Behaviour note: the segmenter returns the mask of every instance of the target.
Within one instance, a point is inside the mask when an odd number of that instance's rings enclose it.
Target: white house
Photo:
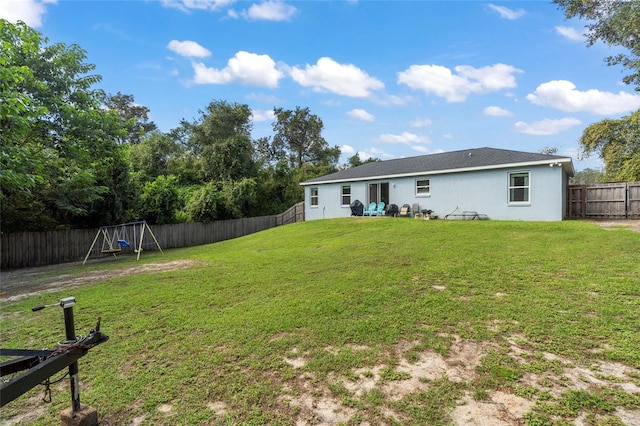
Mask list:
[[[459,218],[462,212],[476,212],[479,216],[497,220],[560,221],[566,216],[568,178],[574,175],[572,159],[568,157],[491,148],[481,148],[368,163],[302,182],[305,189],[305,220],[347,217],[352,216],[351,203],[358,200],[366,206],[370,203],[383,201],[387,205],[394,204],[398,206],[419,204],[419,210],[430,210],[439,217]]]

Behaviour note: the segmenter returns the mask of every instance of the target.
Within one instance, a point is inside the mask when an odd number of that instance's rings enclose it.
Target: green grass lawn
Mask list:
[[[61,309],[52,307],[32,314],[30,307],[76,296],[75,318],[78,334],[86,333],[101,315],[103,331],[111,340],[91,350],[80,362],[81,401],[97,409],[100,418],[112,425],[173,425],[210,424],[214,425],[377,424],[436,425],[454,423],[455,409],[469,400],[481,404],[509,394],[530,405],[517,416],[531,425],[569,425],[579,416],[588,424],[622,425],[626,415],[640,416],[640,234],[623,229],[605,230],[586,222],[537,223],[478,221],[423,221],[404,219],[364,218],[303,222],[220,243],[159,253],[144,253],[140,260],[125,258],[57,271],[70,279],[103,270],[104,278],[71,290],[48,293],[1,305],[0,330],[2,348],[51,348],[65,336]],[[52,403],[42,403],[40,386],[2,409],[0,421],[7,421],[24,410],[45,409],[30,425],[58,425],[60,411],[70,405],[67,381],[54,387]],[[427,358],[449,369],[424,368]],[[152,265],[171,262],[177,267],[158,270]]]

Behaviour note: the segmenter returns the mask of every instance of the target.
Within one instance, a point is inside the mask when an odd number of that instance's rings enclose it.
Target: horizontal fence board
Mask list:
[[[619,218],[636,218],[640,217],[640,182],[620,183],[616,182],[591,185],[570,185],[568,188],[568,218],[610,218],[614,219]]]
[[[0,238],[0,269],[12,269],[80,261],[86,257],[98,232],[98,228],[39,232],[1,233]],[[163,250],[208,244],[240,237],[279,226],[304,220],[304,203],[300,202],[283,213],[275,215],[201,223],[192,223],[157,225],[149,226],[153,237],[146,228],[143,238],[143,250],[158,250],[153,238],[154,235]],[[100,234],[89,257],[107,256],[101,252],[103,238]],[[130,234],[130,242],[133,243],[133,236]],[[127,250],[133,251],[133,245]]]

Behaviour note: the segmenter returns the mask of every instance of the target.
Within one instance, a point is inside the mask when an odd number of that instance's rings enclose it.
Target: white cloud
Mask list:
[[[189,57],[195,57],[202,58],[211,56],[211,52],[196,42],[192,41],[185,41],[171,40],[167,46],[168,49],[182,56]]]
[[[355,154],[356,151],[355,148],[349,145],[345,144],[340,149],[342,154],[351,154],[351,155]]]
[[[57,4],[57,0],[2,0],[0,3],[0,18],[4,19],[15,24],[18,21],[23,21],[29,26],[35,28],[42,26],[42,19],[47,10],[46,7],[49,4]]]
[[[523,72],[521,70],[509,65],[498,63],[493,65],[480,68],[463,65],[455,67],[456,75],[447,67],[436,65],[413,65],[403,72],[398,73],[398,83],[405,84],[415,90],[421,90],[428,94],[434,94],[445,99],[449,102],[462,102],[471,94],[479,94],[492,92],[507,88],[513,88],[517,86],[514,74]]]
[[[433,121],[428,118],[423,118],[425,119],[417,119],[413,120],[410,124],[411,127],[415,128],[426,127],[431,125]]]
[[[534,122],[530,124],[522,121],[515,123],[515,128],[517,132],[523,133],[531,135],[542,136],[554,135],[578,125],[582,124],[580,120],[568,117],[569,118],[555,119],[557,120],[550,119]]]
[[[255,122],[271,121],[275,120],[275,115],[273,110],[266,110],[262,111],[256,110],[252,110],[252,121]]]
[[[367,97],[371,95],[372,91],[379,90],[384,88],[384,84],[352,64],[340,64],[328,57],[322,57],[317,61],[316,65],[309,65],[308,63],[304,69],[294,67],[290,70],[290,74],[293,80],[299,84],[306,87],[312,87],[317,91],[327,90],[337,94],[352,97]]]
[[[484,114],[488,116],[513,116],[513,113],[507,110],[497,106],[489,106],[484,109]]]
[[[375,117],[374,116],[363,109],[354,109],[346,113],[350,116],[358,119],[364,121],[371,122],[375,121]]]
[[[559,34],[565,38],[570,40],[573,41],[584,41],[585,39],[584,35],[579,32],[575,29],[570,27],[562,26],[556,26],[555,28],[558,34]]]
[[[626,93],[622,91],[618,93],[605,92],[594,89],[583,91],[576,90],[576,86],[572,82],[564,80],[554,80],[542,84],[537,87],[534,93],[527,95],[526,99],[537,105],[546,106],[569,112],[585,111],[603,115],[617,114],[629,112],[636,110],[640,107],[640,95]]]
[[[274,88],[278,86],[279,79],[284,76],[282,72],[277,69],[274,61],[267,55],[260,55],[243,51],[238,51],[234,57],[228,60],[227,66],[223,69],[208,68],[204,64],[196,62],[192,63],[195,73],[192,83],[199,84],[223,84],[236,83],[248,86],[256,86]]]
[[[503,18],[510,20],[515,20],[525,15],[526,12],[523,9],[513,10],[506,7],[494,5],[495,4],[489,4],[488,7],[499,14]]]
[[[386,106],[390,105],[395,106],[402,106],[410,104],[414,99],[410,96],[400,96],[388,94],[381,94],[378,96],[371,96],[370,100],[380,105],[384,105]]]
[[[358,151],[358,155],[361,160],[364,161],[368,160],[372,158],[382,159],[389,158],[393,158],[394,156],[390,154],[385,153],[383,150],[376,148],[371,148],[365,151]]]
[[[187,13],[190,13],[191,10],[195,10],[216,11],[233,4],[236,0],[161,0],[161,4],[166,7],[175,8]]]
[[[266,1],[266,2],[251,5],[247,11],[242,13],[247,19],[252,20],[285,21],[289,21],[297,12],[297,9],[293,6],[280,1]]]
[[[412,145],[413,144],[427,144],[432,142],[428,137],[424,136],[417,135],[413,133],[405,132],[398,134],[383,134],[378,137],[379,141],[387,143],[398,144]]]

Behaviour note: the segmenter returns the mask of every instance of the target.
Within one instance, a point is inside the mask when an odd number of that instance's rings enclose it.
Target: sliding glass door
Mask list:
[[[368,186],[368,203],[375,202],[375,203],[384,202],[387,206],[389,203],[389,182],[382,182],[380,183],[370,183]]]

